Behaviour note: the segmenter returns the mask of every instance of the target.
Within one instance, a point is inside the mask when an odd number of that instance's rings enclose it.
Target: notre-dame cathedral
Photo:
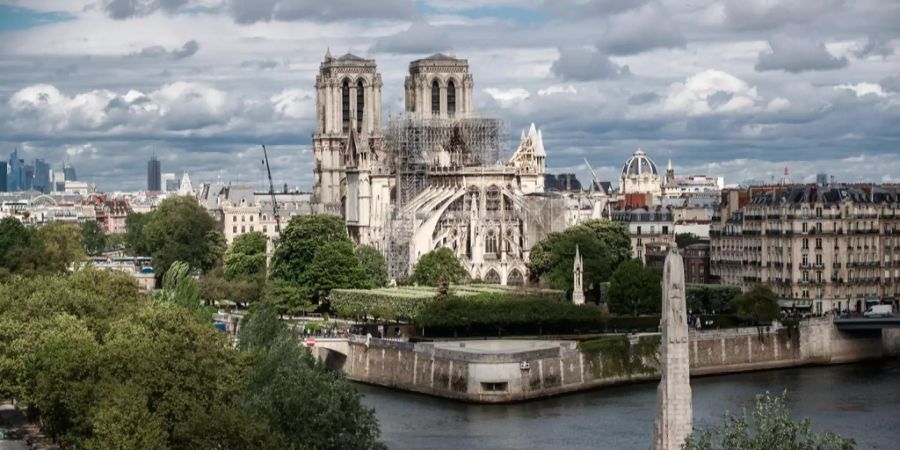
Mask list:
[[[439,54],[411,62],[405,82],[405,113],[388,119],[387,127],[382,125],[381,96],[382,81],[374,60],[348,54],[333,58],[328,52],[316,79],[317,127],[312,139],[315,157],[313,203],[315,212],[340,215],[345,219],[349,235],[357,243],[375,246],[386,256],[393,277],[406,276],[422,255],[441,246],[453,251],[472,277],[499,284],[523,284],[527,275],[526,265],[531,247],[547,233],[565,228],[565,206],[562,199],[544,194],[545,153],[541,132],[534,127],[522,132],[518,146],[510,157],[505,121],[476,116],[473,106],[474,81],[467,60]]]

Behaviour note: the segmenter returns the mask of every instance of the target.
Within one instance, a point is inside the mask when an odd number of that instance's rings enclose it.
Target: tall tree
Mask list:
[[[770,322],[779,318],[780,314],[780,308],[777,301],[777,297],[773,290],[768,285],[762,284],[758,284],[739,296],[735,300],[735,308],[739,317],[745,320],[751,321],[757,324],[766,323]]]
[[[126,251],[133,256],[149,256],[151,251],[143,232],[144,227],[150,217],[150,213],[132,213],[127,214],[125,222],[126,226],[125,243]]]
[[[252,281],[260,284],[264,281],[266,274],[266,248],[267,238],[261,232],[252,232],[239,235],[234,240],[231,247],[225,254],[224,261],[224,277],[230,281]]]
[[[349,240],[336,240],[325,244],[318,249],[313,260],[301,276],[300,283],[314,300],[323,301],[332,289],[343,288],[366,288],[370,287],[366,273],[353,251],[353,247]]]
[[[615,314],[626,315],[660,314],[662,290],[659,278],[652,268],[644,266],[640,259],[631,259],[621,264],[612,275],[608,291],[609,299],[609,311]]]
[[[296,338],[277,317],[274,307],[263,302],[250,314],[241,332],[241,351],[255,361],[248,386],[243,395],[247,408],[264,417],[274,433],[282,439],[280,448],[304,450],[309,449],[341,449],[378,450],[387,448],[377,440],[380,434],[374,412],[361,404],[359,395],[348,383],[340,372],[327,370],[299,345]]]
[[[467,274],[466,270],[461,264],[452,251],[446,248],[440,248],[431,251],[422,256],[414,268],[412,276],[410,277],[411,281],[420,285],[434,286],[438,286],[442,280],[451,283],[459,283]]]
[[[82,223],[80,228],[82,241],[86,255],[99,255],[106,249],[107,238],[102,228],[96,220],[90,220]]]
[[[553,288],[563,290],[571,290],[573,283],[573,265],[576,246],[578,247],[584,261],[583,281],[592,297],[598,297],[600,284],[608,280],[622,254],[630,251],[630,247],[622,248],[622,241],[616,231],[618,226],[607,226],[597,222],[591,227],[584,225],[572,227],[562,232],[551,233],[533,247],[530,257],[529,270],[532,279],[542,279]],[[608,234],[613,237],[600,237]]]
[[[215,266],[221,259],[225,249],[225,238],[216,228],[216,222],[200,204],[193,198],[185,196],[175,196],[163,200],[158,209],[152,212],[143,227],[142,234],[150,250],[155,272],[162,277],[174,261],[184,261],[191,267],[205,271]]]
[[[388,281],[388,269],[383,255],[376,248],[366,245],[355,247],[354,252],[362,265],[370,284],[371,288],[378,288],[386,286]]]
[[[350,243],[343,220],[339,217],[328,215],[310,215],[306,216],[294,216],[283,230],[278,241],[271,263],[271,275],[299,285],[307,268],[313,261],[318,250],[327,243],[336,241]]]
[[[81,240],[82,236],[79,227],[73,224],[58,221],[54,221],[38,229],[38,236],[42,245],[41,254],[43,260],[42,265],[49,272],[65,272],[74,261],[83,260],[85,255]]]

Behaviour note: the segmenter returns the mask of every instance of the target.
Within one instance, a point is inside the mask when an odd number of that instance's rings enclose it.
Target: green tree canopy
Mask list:
[[[309,295],[305,290],[294,284],[277,278],[267,280],[263,292],[263,299],[270,304],[274,306],[279,314],[288,315],[297,315],[313,311],[315,307],[312,303]]]
[[[254,231],[255,232],[244,233],[235,237],[227,253],[235,253],[251,255],[260,254],[265,254],[268,239],[262,232]]]
[[[619,265],[611,277],[608,294],[609,298],[609,311],[615,314],[626,315],[660,314],[662,290],[658,275],[652,268],[644,266],[640,259],[631,259]]]
[[[98,222],[94,220],[91,220],[81,223],[81,237],[85,252],[89,255],[99,255],[105,250],[107,241],[106,236],[102,228]]]
[[[378,450],[387,448],[378,441],[379,432],[374,412],[361,404],[359,395],[339,372],[326,370],[298,343],[296,338],[277,317],[274,307],[263,302],[249,315],[241,333],[241,350],[255,361],[248,385],[243,395],[248,408],[263,417],[281,441],[278,448],[295,449],[341,449]]]
[[[337,240],[326,243],[318,249],[312,261],[305,270],[300,280],[300,284],[309,294],[311,298],[320,301],[324,300],[332,289],[339,288],[366,288],[370,287],[365,271],[353,251],[353,247],[349,240]]]
[[[362,265],[368,279],[370,287],[374,288],[378,288],[386,286],[388,281],[388,269],[383,255],[375,248],[371,246],[363,245],[355,248],[354,252]]]
[[[337,241],[351,243],[346,231],[343,221],[340,217],[328,215],[305,215],[292,217],[280,236],[272,260],[271,274],[275,277],[300,285],[306,269],[313,261],[318,250],[327,243]]]
[[[542,279],[553,288],[563,290],[571,290],[573,283],[573,266],[576,245],[584,260],[583,282],[593,297],[598,297],[601,283],[606,282],[619,264],[629,258],[631,253],[630,238],[624,226],[616,222],[593,220],[581,225],[569,228],[562,232],[551,233],[533,247],[530,256],[529,269],[530,277],[535,280]]]
[[[163,200],[158,209],[152,212],[143,227],[141,233],[150,250],[155,272],[162,277],[174,261],[183,261],[191,267],[206,271],[215,266],[221,259],[225,249],[225,238],[216,228],[216,222],[194,198],[183,196],[175,196]]]
[[[79,227],[76,225],[59,221],[53,221],[37,229],[38,238],[41,245],[40,254],[43,261],[40,265],[51,272],[65,272],[73,262],[84,259],[85,255],[81,240],[82,236]]]
[[[770,322],[779,318],[780,314],[780,309],[777,300],[777,296],[768,285],[758,284],[739,296],[735,300],[735,308],[739,317],[744,320],[752,321],[758,324],[765,322]]]
[[[443,247],[438,249],[430,251],[421,257],[416,265],[410,278],[411,281],[420,285],[431,286],[438,286],[442,279],[450,283],[458,283],[468,274],[451,250]]]
[[[126,226],[125,243],[126,251],[133,256],[149,256],[151,253],[151,249],[143,232],[144,227],[151,215],[150,213],[132,213],[127,214],[125,222]]]
[[[705,431],[698,436],[689,436],[684,445],[684,450],[853,450],[856,445],[854,439],[844,438],[831,432],[813,433],[809,418],[797,422],[793,420],[786,406],[785,396],[774,396],[768,394],[756,397],[754,411],[750,415],[745,409],[738,417],[726,413],[721,427]]]

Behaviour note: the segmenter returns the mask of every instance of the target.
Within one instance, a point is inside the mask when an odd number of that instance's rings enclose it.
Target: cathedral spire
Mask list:
[[[332,59],[332,56],[330,50],[330,46],[328,46],[326,51],[325,58],[326,61]]]
[[[576,243],[576,250],[574,259],[573,274],[573,287],[572,300],[573,304],[580,305],[585,303],[583,284],[583,259],[580,253],[579,247]]]

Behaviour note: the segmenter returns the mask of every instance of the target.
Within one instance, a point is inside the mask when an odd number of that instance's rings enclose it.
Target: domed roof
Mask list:
[[[623,168],[622,173],[625,175],[644,175],[649,174],[658,175],[657,167],[653,161],[646,155],[644,151],[638,148],[626,162]]]

